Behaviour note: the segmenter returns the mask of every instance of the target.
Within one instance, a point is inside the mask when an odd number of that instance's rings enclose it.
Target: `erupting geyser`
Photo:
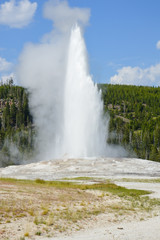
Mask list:
[[[29,90],[30,96],[29,102],[34,121],[37,131],[35,145],[37,160],[45,160],[64,157],[64,156],[77,158],[81,157],[106,156],[109,150],[106,145],[107,124],[103,112],[103,103],[101,99],[101,94],[93,82],[89,72],[86,48],[82,34],[81,29],[87,22],[89,17],[89,11],[85,9],[73,9],[69,8],[66,2],[53,1],[49,1],[46,10],[47,17],[53,20],[56,27],[47,40],[39,44],[27,44],[24,49],[20,57],[17,75],[20,83]],[[77,21],[80,25],[74,25]]]
[[[101,156],[105,154],[106,150],[106,132],[107,130],[104,124],[103,113],[103,104],[101,100],[101,95],[96,86],[93,82],[89,73],[86,50],[84,40],[82,36],[80,27],[77,24],[72,30],[70,40],[68,52],[67,67],[65,83],[64,88],[64,121],[63,144],[63,150],[68,156],[73,157],[82,157]]]

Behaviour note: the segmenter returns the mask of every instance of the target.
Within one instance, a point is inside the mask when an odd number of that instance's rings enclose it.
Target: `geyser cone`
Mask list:
[[[72,30],[71,33],[69,48],[68,53],[67,69],[65,85],[64,94],[64,141],[63,148],[64,154],[70,157],[87,157],[104,155],[106,151],[106,128],[103,119],[103,104],[101,100],[101,95],[98,91],[97,87],[93,82],[91,76],[89,75],[87,57],[85,44],[82,35],[80,27],[76,25]]]

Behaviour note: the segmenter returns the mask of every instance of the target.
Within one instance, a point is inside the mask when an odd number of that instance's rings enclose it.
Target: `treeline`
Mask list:
[[[129,86],[127,85],[112,85],[102,84],[98,86],[102,91],[102,95],[104,103],[104,107],[106,111],[110,113],[109,131],[109,135],[108,142],[114,144],[120,144],[124,146],[129,150],[127,151],[135,152],[139,158],[148,159],[156,161],[160,161],[160,87]]]
[[[18,86],[14,86],[12,79],[6,84],[0,85],[0,166],[10,165],[11,164],[18,163],[23,160],[23,155],[32,151],[33,145],[33,134],[32,117],[29,110],[28,99],[28,92],[23,88]]]

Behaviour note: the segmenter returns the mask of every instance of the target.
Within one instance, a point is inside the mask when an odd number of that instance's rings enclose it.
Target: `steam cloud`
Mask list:
[[[66,1],[63,2],[55,0],[51,0],[46,3],[44,9],[44,16],[54,21],[54,30],[45,37],[45,42],[37,44],[27,44],[24,49],[19,59],[19,65],[17,71],[17,76],[20,83],[30,91],[30,106],[37,128],[38,126],[37,148],[37,152],[44,153],[38,158],[47,159],[55,157],[59,154],[55,152],[56,146],[60,140],[59,137],[61,130],[61,124],[56,124],[61,122],[63,118],[63,102],[64,94],[63,92],[66,69],[67,47],[69,43],[69,35],[70,31],[68,31],[76,22],[83,26],[87,24],[89,18],[90,12],[88,9],[81,9],[77,8],[73,9],[69,7]]]
[[[55,147],[60,145],[61,141],[60,137],[63,129],[64,99],[64,94],[66,71],[69,41],[71,29],[77,22],[83,30],[84,27],[88,22],[90,15],[89,9],[69,8],[67,1],[51,0],[44,5],[44,16],[47,18],[52,20],[54,28],[52,32],[43,36],[43,42],[36,44],[27,44],[24,49],[19,59],[19,65],[17,71],[17,78],[19,79],[19,83],[28,89],[30,93],[30,107],[35,123],[38,128],[38,133],[36,147],[38,155],[38,160],[45,160],[56,158],[60,156],[61,152],[60,148]]]
[[[65,32],[69,32],[75,23],[77,23],[82,26],[85,26],[88,22],[90,15],[90,10],[88,9],[71,8],[69,7],[67,2],[65,1],[61,2],[58,0],[51,0],[45,4],[44,11],[44,16],[47,18],[52,20],[54,24],[54,27],[58,30],[65,33]]]

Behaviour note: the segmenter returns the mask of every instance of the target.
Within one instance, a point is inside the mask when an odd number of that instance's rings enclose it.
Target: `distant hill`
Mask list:
[[[102,91],[102,96],[104,103],[104,107],[105,111],[109,112],[110,116],[109,129],[109,137],[108,142],[114,144],[120,144],[124,146],[127,150],[131,152],[135,152],[139,158],[148,159],[156,161],[160,161],[160,87],[129,86],[127,85],[119,85],[99,84],[98,86]]]

